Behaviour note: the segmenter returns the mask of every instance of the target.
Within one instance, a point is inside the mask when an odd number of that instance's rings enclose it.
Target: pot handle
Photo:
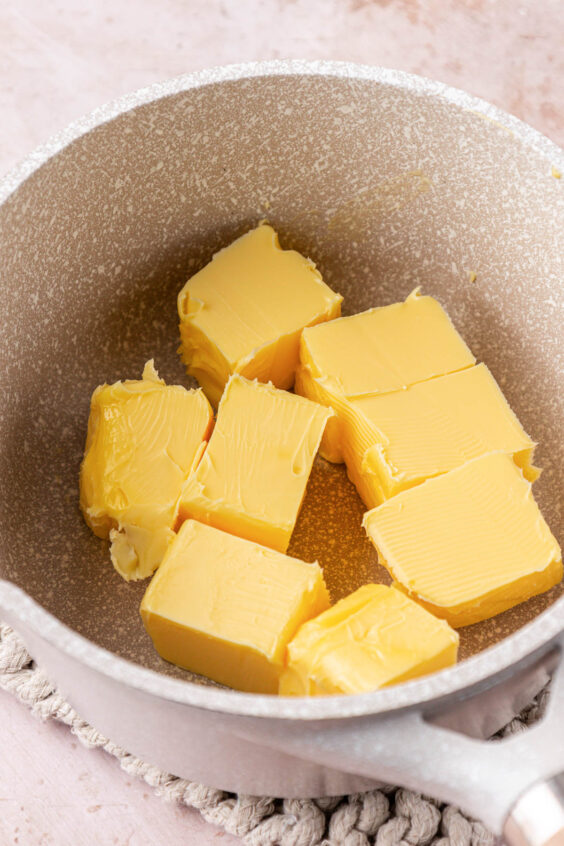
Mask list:
[[[435,715],[412,711],[380,718],[363,717],[311,725],[301,721],[276,726],[268,719],[260,733],[264,745],[280,747],[287,753],[347,772],[421,792],[460,807],[470,815],[481,820],[497,835],[502,834],[509,846],[564,846],[564,666],[561,642],[557,668],[553,675],[549,701],[544,717],[530,729],[493,742],[470,737],[432,721]],[[253,739],[257,741],[257,720],[253,724]]]
[[[564,846],[564,774],[561,773],[555,777],[538,783],[529,788],[517,801],[512,808],[505,822],[503,833],[504,839],[509,846]]]

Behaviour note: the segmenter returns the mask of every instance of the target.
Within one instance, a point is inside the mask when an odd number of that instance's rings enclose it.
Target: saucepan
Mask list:
[[[564,153],[530,127],[467,94],[421,78],[378,68],[328,63],[271,62],[204,71],[147,88],[100,109],[65,130],[12,171],[0,185],[1,301],[0,616],[19,632],[29,649],[83,717],[128,750],[175,774],[227,790],[281,796],[318,796],[362,791],[382,782],[399,783],[457,804],[515,844],[544,844],[564,832],[564,671],[560,668],[564,607],[560,587],[463,632],[459,666],[415,681],[363,695],[297,699],[245,694],[221,688],[164,663],[155,653],[137,611],[145,583],[125,583],[111,567],[107,546],[87,529],[79,512],[77,483],[91,392],[100,382],[139,377],[145,361],[152,357],[166,381],[189,384],[177,354],[176,295],[183,282],[225,244],[266,217],[278,231],[282,244],[312,257],[330,286],[344,295],[344,314],[400,300],[418,285],[441,301],[479,360],[487,362],[528,432],[539,442],[538,463],[545,469],[534,490],[554,534],[562,531],[561,478],[564,449],[562,334],[564,319]],[[289,551],[322,564],[334,600],[365,582],[387,578],[360,526],[363,507],[342,467],[317,459]],[[547,715],[540,724],[512,739],[486,742],[547,680],[554,675]]]

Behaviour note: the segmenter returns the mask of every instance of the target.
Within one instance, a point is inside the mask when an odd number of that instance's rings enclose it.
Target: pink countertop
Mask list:
[[[338,59],[390,66],[438,79],[490,100],[533,125],[564,146],[564,90],[563,9],[561,0],[315,0],[129,0],[101,0],[88,4],[75,0],[28,0],[0,5],[0,173],[70,121],[102,103],[141,86],[208,65],[272,58]],[[113,844],[123,846],[234,844],[240,841],[204,823],[196,812],[162,802],[146,784],[131,780],[106,753],[84,749],[64,726],[39,723],[8,695],[0,692],[0,843],[24,846]]]

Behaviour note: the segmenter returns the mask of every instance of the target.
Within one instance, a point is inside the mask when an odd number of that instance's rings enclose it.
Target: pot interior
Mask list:
[[[564,180],[556,179],[545,153],[481,112],[433,93],[423,84],[396,85],[372,79],[290,74],[221,82],[191,89],[148,103],[98,126],[47,161],[0,206],[2,272],[2,380],[0,477],[2,488],[0,577],[12,580],[73,629],[119,655],[174,677],[194,678],[159,659],[141,624],[137,608],[147,583],[125,583],[111,566],[107,543],[96,538],[84,524],[78,506],[78,471],[83,451],[90,395],[99,383],[140,376],[145,360],[152,357],[165,380],[189,385],[177,353],[176,294],[188,276],[207,262],[215,251],[265,217],[278,229],[283,246],[296,248],[316,261],[327,283],[344,295],[344,314],[403,299],[417,284],[441,301],[477,357],[488,364],[529,434],[539,442],[537,461],[545,470],[534,491],[557,538],[562,530],[560,474],[564,448],[563,379],[562,375]],[[360,525],[364,508],[342,466],[333,466],[317,458],[289,553],[321,563],[334,601],[367,581],[389,581]],[[496,618],[460,631],[464,658],[509,635],[557,599],[559,587]]]

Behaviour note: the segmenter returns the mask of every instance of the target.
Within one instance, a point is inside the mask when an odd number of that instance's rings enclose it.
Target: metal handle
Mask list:
[[[511,810],[504,825],[503,834],[504,839],[508,846],[564,846],[564,773],[553,778],[535,785],[528,790],[519,798]]]
[[[248,736],[269,746],[282,748],[290,754],[364,777],[401,785],[458,806],[471,815],[480,819],[497,834],[504,833],[510,846],[546,846],[561,830],[564,820],[561,773],[564,769],[564,671],[561,643],[559,663],[554,674],[547,711],[540,722],[526,731],[495,742],[488,742],[465,735],[432,721],[433,717],[414,710],[383,718],[373,717],[352,718],[346,721],[306,723],[299,721],[277,725],[267,719],[262,731],[254,720]]]

